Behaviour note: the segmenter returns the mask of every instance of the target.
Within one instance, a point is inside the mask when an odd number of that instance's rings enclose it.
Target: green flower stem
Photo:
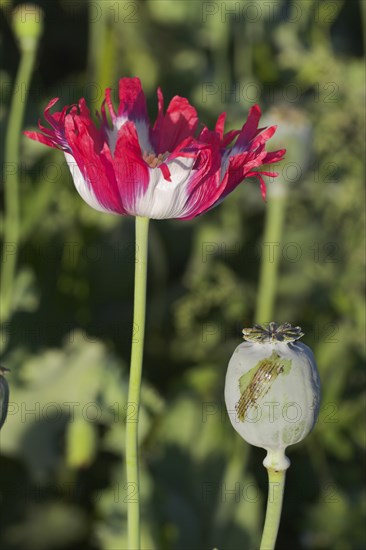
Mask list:
[[[255,322],[261,324],[272,321],[277,287],[279,262],[281,255],[281,244],[286,206],[286,189],[283,183],[276,181],[276,188],[270,188],[263,240],[262,256],[259,281],[259,286],[255,317]]]
[[[34,69],[38,40],[30,40],[21,45],[21,58],[14,87],[6,133],[4,159],[4,182],[5,208],[4,231],[4,242],[2,255],[1,284],[1,294],[0,323],[5,322],[11,314],[12,294],[18,251],[20,229],[19,228],[19,183],[18,179],[19,165],[19,148],[21,136],[21,132],[31,77]]]
[[[285,480],[286,470],[281,470],[277,471],[272,468],[267,468],[269,485],[268,488],[268,496],[265,523],[260,548],[260,550],[274,550],[275,546],[281,517]]]
[[[149,218],[136,216],[136,242],[134,304],[133,329],[128,398],[126,425],[126,458],[127,486],[133,486],[136,497],[127,501],[127,508],[128,546],[128,550],[139,550],[140,546],[140,497],[138,451],[138,427],[143,354],[146,310],[146,292]]]

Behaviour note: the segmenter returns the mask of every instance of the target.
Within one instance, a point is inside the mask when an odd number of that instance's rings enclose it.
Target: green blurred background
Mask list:
[[[257,320],[300,323],[318,360],[323,392],[319,423],[306,441],[288,450],[290,461],[278,549],[357,550],[365,547],[364,426],[364,127],[365,92],[363,58],[365,1],[236,1],[166,0],[125,1],[52,0],[36,2],[45,12],[44,28],[25,111],[24,128],[33,128],[50,98],[60,97],[60,106],[86,97],[93,112],[100,107],[105,87],[116,84],[121,76],[138,76],[143,80],[152,120],[156,114],[156,87],[162,86],[167,101],[175,94],[186,96],[197,107],[201,120],[212,127],[219,113],[227,111],[229,128],[241,127],[251,104],[260,103],[265,124],[274,123],[280,127],[269,148],[287,147],[288,154],[270,188],[268,204],[263,203],[257,182],[245,182],[215,210],[190,222],[168,220],[151,222],[147,334],[143,379],[141,438],[143,549],[169,550],[204,549],[235,550],[258,549],[267,495],[264,450],[250,447],[235,434],[226,416],[222,389],[228,360],[241,339],[241,329]],[[0,545],[3,550],[125,549],[126,500],[134,496],[124,477],[124,431],[129,354],[132,322],[134,220],[101,214],[86,206],[75,191],[62,154],[21,137],[17,175],[20,192],[20,246],[12,297],[12,313],[1,327],[2,364],[12,370],[7,377],[11,389],[9,415],[0,435]],[[11,11],[19,2],[1,2],[1,132],[3,153],[11,96],[25,97],[24,86],[13,87],[20,55],[10,24]]]

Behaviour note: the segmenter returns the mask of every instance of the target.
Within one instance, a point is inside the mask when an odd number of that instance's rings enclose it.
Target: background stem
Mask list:
[[[4,231],[4,241],[2,255],[1,286],[1,298],[0,319],[1,323],[5,322],[11,314],[12,292],[18,253],[19,237],[19,182],[18,178],[19,168],[19,147],[25,108],[29,91],[29,86],[35,63],[37,47],[37,40],[27,42],[27,47],[21,47],[21,57],[13,92],[6,134],[4,158],[4,182],[5,208]]]
[[[260,550],[273,550],[275,547],[280,521],[281,516],[285,481],[286,470],[277,471],[271,468],[267,468],[269,485],[268,486],[268,496],[265,523],[260,548]]]
[[[147,260],[148,248],[148,234],[149,218],[136,216],[136,239],[134,307],[132,343],[130,373],[126,423],[126,459],[127,487],[134,486],[134,490],[131,497],[127,503],[128,545],[129,550],[138,550],[140,546],[140,500],[138,444],[138,429],[143,353],[145,325],[146,303]]]
[[[260,271],[259,286],[257,298],[255,317],[255,322],[260,324],[272,321],[275,300],[277,288],[279,263],[281,252],[281,243],[283,230],[286,201],[286,190],[285,185],[278,180],[275,191],[270,187],[269,192],[268,205],[266,211],[265,226],[262,247],[262,257]]]
[[[114,80],[115,58],[117,47],[115,41],[113,26],[113,16],[116,17],[115,9],[117,4],[105,0],[97,2],[93,1],[89,1],[89,28],[88,51],[88,76],[91,84],[96,85],[99,93],[95,94],[95,88],[91,87],[90,88],[95,97],[89,97],[89,102],[95,102],[98,106],[106,88],[111,86]]]

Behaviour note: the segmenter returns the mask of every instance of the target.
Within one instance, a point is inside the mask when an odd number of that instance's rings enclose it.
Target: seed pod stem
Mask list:
[[[280,470],[276,470],[272,468],[267,468],[269,485],[268,486],[268,496],[265,523],[260,548],[260,550],[274,550],[276,542],[281,516],[285,482],[286,469]]]

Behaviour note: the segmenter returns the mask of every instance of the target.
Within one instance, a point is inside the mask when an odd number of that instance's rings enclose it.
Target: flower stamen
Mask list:
[[[162,164],[167,158],[169,156],[169,152],[165,152],[164,154],[160,153],[160,154],[156,156],[154,152],[143,152],[143,159],[151,168],[155,168]]]

